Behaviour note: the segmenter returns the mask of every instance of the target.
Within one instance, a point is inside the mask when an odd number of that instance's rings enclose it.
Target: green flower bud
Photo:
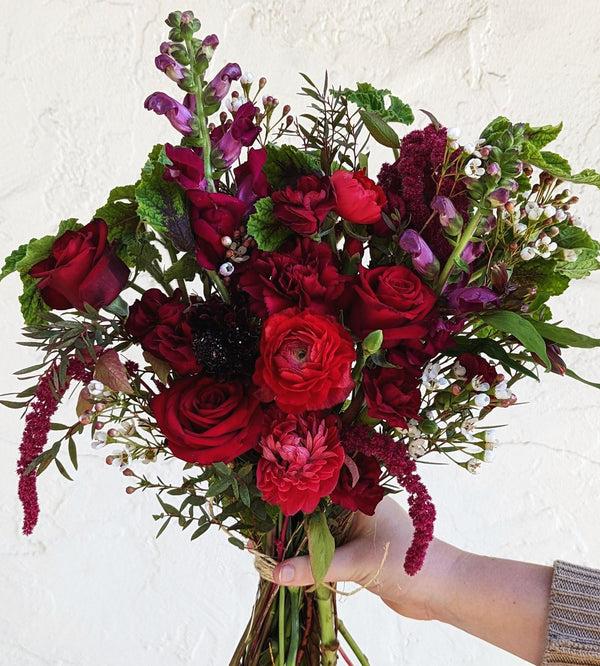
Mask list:
[[[363,340],[362,346],[364,353],[368,356],[375,354],[379,351],[383,342],[383,333],[381,329],[373,331]]]

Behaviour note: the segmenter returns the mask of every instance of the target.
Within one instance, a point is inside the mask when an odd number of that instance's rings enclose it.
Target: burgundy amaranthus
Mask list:
[[[17,472],[19,476],[18,495],[24,509],[23,531],[24,535],[30,535],[37,524],[39,513],[39,506],[37,490],[37,475],[35,471],[26,472],[27,468],[34,459],[42,453],[47,442],[52,417],[56,411],[62,397],[66,391],[72,379],[87,382],[92,378],[92,373],[80,359],[70,359],[65,383],[58,388],[53,385],[56,369],[54,365],[40,378],[34,398],[30,405],[25,419],[26,423],[20,446],[20,455],[17,467]]]
[[[349,428],[343,433],[342,440],[344,448],[350,452],[358,452],[375,457],[384,463],[389,473],[397,477],[398,482],[408,493],[409,514],[412,520],[414,528],[413,538],[405,557],[404,568],[408,575],[415,575],[422,568],[429,545],[433,538],[433,531],[436,513],[431,497],[416,470],[416,463],[409,455],[406,447],[393,440],[390,436],[379,433],[365,426],[360,425]]]

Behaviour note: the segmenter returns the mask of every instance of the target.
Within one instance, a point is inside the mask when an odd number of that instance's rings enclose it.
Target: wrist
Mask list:
[[[425,567],[428,573],[429,583],[428,601],[427,605],[429,618],[448,624],[456,625],[459,613],[460,592],[464,585],[464,574],[472,567],[469,563],[473,555],[440,540],[434,540]]]

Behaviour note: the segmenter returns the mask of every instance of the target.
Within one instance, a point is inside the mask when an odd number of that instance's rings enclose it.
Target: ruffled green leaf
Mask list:
[[[340,91],[332,91],[335,95],[345,97],[348,101],[352,102],[362,109],[370,113],[376,114],[382,120],[386,122],[397,122],[408,125],[414,122],[414,115],[410,107],[396,96],[392,95],[390,90],[384,89],[377,89],[369,83],[356,83],[356,89],[354,90],[347,88]]]
[[[255,205],[255,211],[250,217],[247,224],[247,228],[248,234],[254,238],[260,250],[271,252],[276,251],[280,246],[292,233],[290,229],[279,222],[275,217],[273,213],[273,201],[268,197],[259,200]]]
[[[319,158],[309,153],[303,152],[294,146],[285,144],[280,146],[269,144],[266,146],[267,154],[267,159],[263,169],[269,183],[274,189],[281,189],[288,185],[295,183],[300,176],[321,173]]]

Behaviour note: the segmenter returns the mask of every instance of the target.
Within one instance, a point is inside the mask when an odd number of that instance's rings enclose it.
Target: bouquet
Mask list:
[[[435,506],[417,471],[417,461],[433,456],[475,473],[495,448],[495,433],[480,422],[492,411],[515,405],[517,381],[551,371],[599,387],[570,369],[562,353],[568,347],[593,348],[600,342],[554,322],[548,300],[597,269],[600,246],[580,224],[568,182],[600,186],[600,174],[590,169],[574,173],[566,159],[544,148],[560,133],[562,125],[533,126],[498,117],[469,145],[429,113],[427,126],[399,134],[399,127],[415,122],[410,107],[389,91],[361,82],[351,89],[317,84],[303,74],[307,109],[297,117],[268,92],[266,78],[255,79],[234,63],[211,70],[219,42],[217,35],[200,36],[201,22],[186,10],[168,15],[169,40],[162,43],[154,64],[181,90],[180,100],[158,91],[147,97],[144,107],[167,119],[181,140],[153,147],[136,184],[115,187],[89,224],[64,219],[55,233],[23,244],[6,259],[1,278],[16,272],[21,278],[25,344],[40,351],[40,363],[15,373],[29,385],[2,404],[26,412],[18,465],[18,490],[24,511],[23,533],[30,535],[40,514],[35,479],[51,465],[69,480],[78,465],[78,448],[89,443],[127,478],[126,493],[150,490],[157,494],[158,535],[176,525],[196,539],[214,525],[236,546],[253,552],[261,576],[255,605],[229,666],[304,666],[368,661],[337,614],[335,589],[325,576],[335,548],[349,538],[355,513],[373,514],[384,494],[405,494],[415,531],[404,562],[407,574],[418,574],[434,532]],[[273,567],[285,557],[309,553],[315,584],[312,588],[279,588],[273,581]],[[77,390],[76,414],[65,425],[53,419],[59,404],[71,389]],[[376,168],[368,158],[372,140],[389,150],[389,161]],[[162,481],[161,460],[182,461],[177,482]]]

